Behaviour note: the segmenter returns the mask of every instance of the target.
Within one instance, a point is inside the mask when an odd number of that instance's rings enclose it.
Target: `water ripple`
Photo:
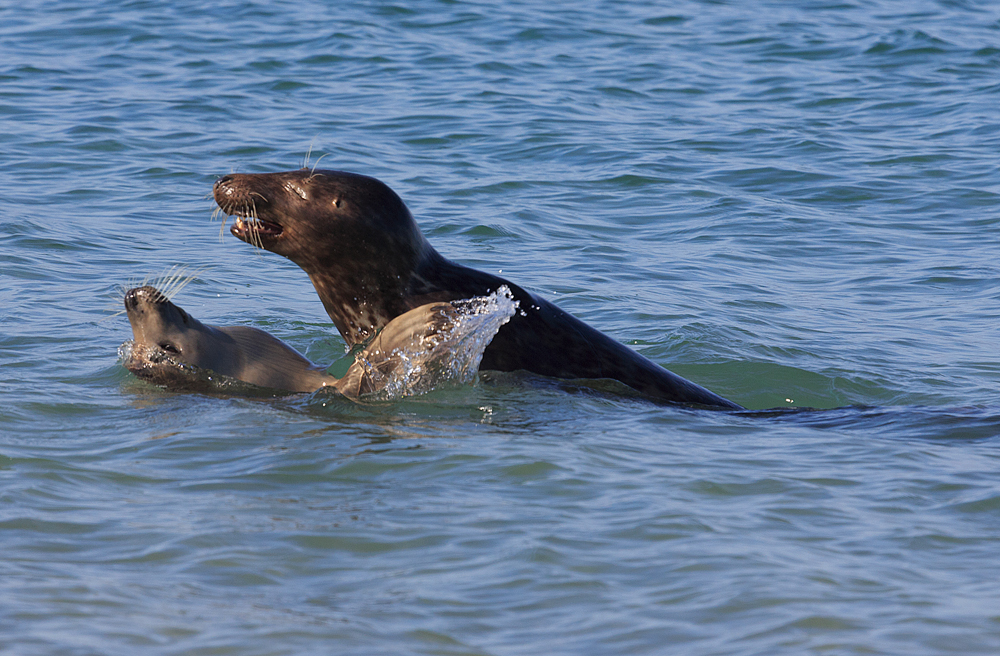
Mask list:
[[[686,0],[666,8],[647,2],[338,5],[315,2],[148,3],[72,5],[50,1],[0,7],[0,175],[8,207],[0,231],[0,538],[5,557],[0,578],[0,650],[16,654],[81,653],[662,653],[665,645],[689,654],[994,654],[1000,646],[997,600],[997,386],[998,218],[997,13],[989,3],[873,0],[733,3]],[[509,277],[666,366],[754,409],[718,414],[651,405],[602,384],[557,383],[516,375],[481,375],[478,385],[367,407],[318,395],[272,401],[171,394],[138,383],[113,362],[129,328],[122,318],[104,320],[113,286],[177,265],[212,266],[185,294],[192,311],[215,322],[261,325],[316,360],[333,361],[344,351],[304,274],[280,257],[252,252],[211,224],[211,184],[222,173],[299,167],[308,162],[375,175],[400,192],[430,240],[449,258]]]

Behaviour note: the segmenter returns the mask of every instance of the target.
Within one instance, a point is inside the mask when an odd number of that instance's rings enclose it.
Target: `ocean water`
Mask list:
[[[871,0],[615,2],[169,2],[6,2],[0,6],[0,648],[2,654],[458,654],[915,655],[1000,653],[1000,358],[1000,6],[977,0]],[[318,394],[268,399],[168,393],[135,380],[116,360],[117,347],[131,335],[116,288],[176,266],[205,267],[175,301],[205,323],[258,325],[320,362],[342,361],[344,348],[305,275],[290,262],[237,241],[212,216],[211,184],[222,174],[290,169],[317,164],[380,177],[403,197],[431,242],[448,258],[513,279],[674,371],[748,407],[737,414],[661,406],[578,387],[485,374],[478,383],[389,403],[357,404]]]

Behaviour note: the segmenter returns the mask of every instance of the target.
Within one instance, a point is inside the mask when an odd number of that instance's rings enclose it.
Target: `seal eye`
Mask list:
[[[172,344],[168,342],[159,343],[159,347],[166,352],[173,355],[180,355],[180,351],[177,347]]]
[[[340,208],[341,204],[341,202],[340,198],[336,198],[332,201],[332,205],[336,208]]]

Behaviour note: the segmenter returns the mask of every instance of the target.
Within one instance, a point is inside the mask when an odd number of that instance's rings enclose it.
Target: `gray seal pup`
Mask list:
[[[467,353],[461,361],[452,357],[455,351],[467,346],[468,340],[453,339],[456,327],[468,313],[467,306],[474,301],[428,303],[401,315],[386,325],[355,357],[355,361],[341,379],[330,376],[291,347],[265,331],[249,326],[213,326],[204,324],[175,304],[155,287],[146,285],[125,292],[124,303],[134,339],[122,352],[124,367],[141,379],[173,390],[196,391],[246,391],[231,386],[232,381],[284,392],[311,392],[327,387],[353,399],[379,394],[391,385],[405,385],[411,393],[430,390],[440,380],[468,377],[477,370],[482,351]],[[495,324],[505,321],[515,309],[512,303],[509,312],[495,317]],[[488,328],[476,336],[481,342],[491,338]],[[457,366],[464,369],[458,372],[444,369]]]
[[[348,172],[306,169],[284,172],[224,175],[214,183],[214,198],[223,213],[237,218],[230,230],[238,239],[289,258],[308,274],[326,310],[348,345],[363,343],[393,319],[426,303],[450,301],[487,294],[506,284],[522,309],[502,328],[487,348],[481,363],[481,370],[525,371],[562,379],[615,379],[651,399],[673,403],[739,410],[739,405],[673,373],[526,290],[500,277],[453,263],[439,254],[426,240],[402,200],[388,186],[374,178]]]

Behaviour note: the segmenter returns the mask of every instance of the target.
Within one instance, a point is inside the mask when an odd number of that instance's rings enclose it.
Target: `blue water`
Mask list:
[[[0,6],[0,642],[3,654],[596,654],[775,655],[1000,653],[1000,245],[1000,6],[973,0],[885,0],[463,3],[173,2],[27,2]],[[319,163],[379,177],[401,194],[432,243],[446,256],[521,283],[678,373],[760,413],[694,411],[503,376],[394,403],[363,406],[321,395],[272,400],[168,393],[135,380],[116,361],[117,347],[131,335],[114,289],[177,265],[208,266],[175,300],[204,322],[264,327],[321,363],[343,358],[344,348],[305,275],[290,262],[237,241],[212,220],[211,185],[222,173],[293,169]]]

